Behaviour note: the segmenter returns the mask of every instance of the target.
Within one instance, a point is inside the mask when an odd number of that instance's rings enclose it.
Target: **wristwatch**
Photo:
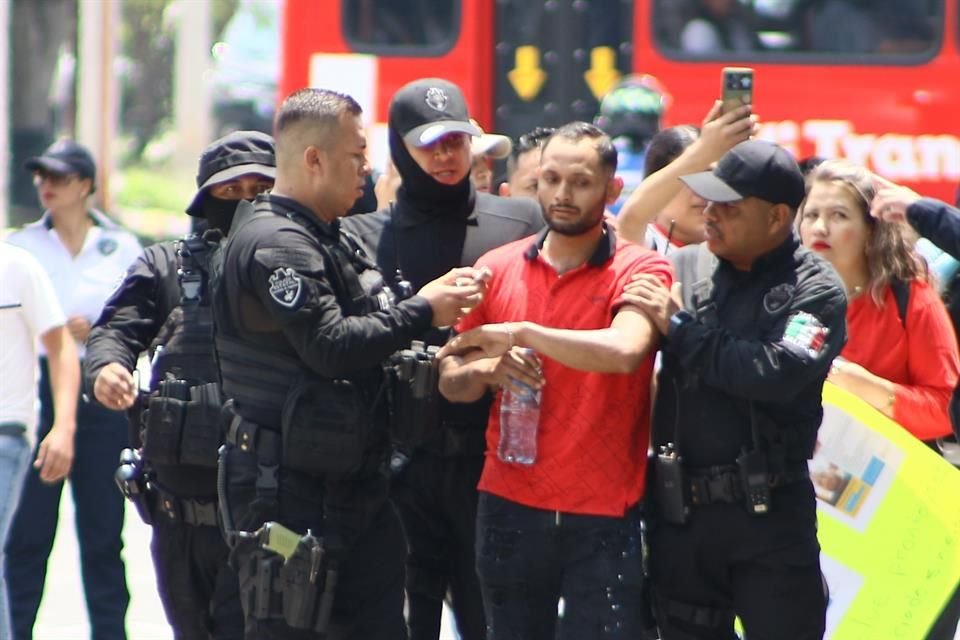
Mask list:
[[[696,319],[686,310],[682,309],[675,313],[670,317],[667,335],[668,337],[679,328],[690,322],[692,322]]]

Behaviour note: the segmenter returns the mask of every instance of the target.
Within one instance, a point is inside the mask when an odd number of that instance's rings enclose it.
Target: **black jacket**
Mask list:
[[[380,277],[362,251],[339,232],[339,221],[325,224],[293,199],[261,194],[256,201],[254,217],[236,224],[224,248],[222,279],[214,294],[214,317],[217,328],[217,344],[224,394],[235,401],[234,410],[241,416],[269,428],[278,429],[282,404],[298,377],[347,378],[361,386],[371,399],[377,394],[382,375],[381,363],[431,326],[433,312],[425,298],[415,296],[394,306],[376,281]]]
[[[907,221],[920,234],[955,259],[960,260],[960,209],[936,199],[922,198],[907,209]],[[943,298],[959,340],[960,338],[960,274],[955,274],[950,282],[943,283]]]
[[[676,442],[688,468],[733,464],[743,448],[752,448],[751,407],[760,428],[762,449],[777,441],[785,443],[787,462],[799,463],[811,457],[822,416],[821,391],[831,362],[846,342],[846,297],[839,277],[828,263],[802,247],[793,236],[776,249],[757,260],[749,272],[738,271],[728,262],[711,257],[704,246],[685,247],[672,255],[683,294],[685,309],[695,317],[687,322],[673,323],[663,344],[663,367],[660,373],[653,429],[654,444]],[[701,262],[701,250],[709,261]]]
[[[391,207],[372,213],[352,216],[343,220],[343,229],[359,237],[370,250],[382,272],[391,277],[399,268],[416,290],[453,268],[473,265],[484,253],[512,241],[534,234],[544,226],[542,214],[536,202],[528,198],[502,198],[483,193],[477,193],[473,211],[466,217],[440,217],[427,215],[418,211],[401,197]],[[464,245],[470,228],[468,245]]]
[[[943,251],[960,260],[960,209],[939,200],[928,198],[922,198],[907,209],[907,219],[910,225],[922,236],[929,240]]]
[[[385,276],[392,279],[399,270],[412,285],[414,290],[457,267],[473,265],[482,255],[495,248],[536,233],[545,225],[539,205],[530,198],[503,198],[477,192],[473,210],[465,217],[439,217],[419,212],[400,192],[396,203],[389,208],[372,213],[348,217],[343,222],[344,229],[355,235],[367,246]],[[452,404],[440,397],[441,416],[447,423],[475,427],[481,430],[486,426],[490,398],[469,404]],[[416,337],[430,344],[442,345],[448,337],[448,332],[430,331]]]

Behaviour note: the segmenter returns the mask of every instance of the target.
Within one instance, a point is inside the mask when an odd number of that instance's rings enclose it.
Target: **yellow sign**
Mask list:
[[[956,508],[960,490],[960,472],[894,422],[858,398],[828,383],[823,392],[824,418],[818,436],[817,448],[810,466],[818,503],[818,536],[822,549],[822,564],[830,589],[826,637],[830,640],[896,639],[923,640],[960,579],[960,509]]]
[[[525,45],[517,48],[515,54],[515,68],[507,72],[508,80],[519,97],[525,101],[530,101],[536,98],[546,80],[547,75],[540,66],[540,50],[534,45]]]
[[[599,100],[614,87],[622,75],[616,67],[616,52],[612,47],[606,46],[592,48],[590,55],[591,67],[582,75],[595,98]]]

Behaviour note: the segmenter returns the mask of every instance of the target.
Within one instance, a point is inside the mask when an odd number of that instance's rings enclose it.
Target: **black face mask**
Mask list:
[[[203,201],[201,209],[202,214],[206,218],[209,228],[218,229],[226,236],[232,222],[234,214],[238,204],[238,200],[226,200],[208,195]]]
[[[447,218],[465,218],[473,211],[476,195],[469,173],[459,183],[452,185],[443,184],[435,180],[420,167],[410,154],[400,135],[391,127],[389,131],[389,144],[391,157],[402,179],[397,195],[398,201],[408,204],[418,212],[426,215]]]

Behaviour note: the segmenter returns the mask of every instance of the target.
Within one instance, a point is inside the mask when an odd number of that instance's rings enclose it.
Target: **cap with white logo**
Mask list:
[[[470,121],[465,100],[461,90],[454,84],[441,78],[425,78],[408,83],[396,93],[390,105],[389,114],[389,126],[398,132],[404,139],[407,144],[418,147],[428,146],[445,135],[452,133],[465,133],[475,137],[481,135],[482,131]]]

